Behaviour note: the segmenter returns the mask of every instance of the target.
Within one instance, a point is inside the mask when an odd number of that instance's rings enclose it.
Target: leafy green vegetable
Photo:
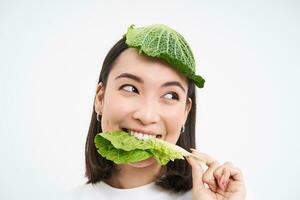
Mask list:
[[[139,49],[139,53],[152,57],[160,58],[168,62],[172,66],[190,79],[200,88],[204,87],[205,80],[200,76],[195,74],[195,62],[193,54],[190,47],[184,38],[179,33],[165,25],[159,24],[149,26],[137,28],[135,28],[133,24],[129,27],[127,33],[125,34],[126,40],[126,44],[130,47]]]
[[[98,153],[107,159],[113,161],[117,164],[127,163],[132,162],[136,162],[144,160],[152,156],[151,154],[146,151],[140,150],[138,149],[130,151],[126,151],[121,149],[118,149],[113,146],[110,141],[102,137],[98,134],[95,138],[95,143],[98,150],[97,151]]]
[[[107,159],[119,164],[141,161],[153,156],[161,165],[166,165],[169,161],[173,161],[176,159],[184,159],[184,153],[178,149],[174,148],[175,145],[170,144],[166,142],[156,139],[140,140],[133,136],[123,131],[114,131],[112,132],[107,132],[101,133],[96,135],[94,140],[97,150],[99,154]]]

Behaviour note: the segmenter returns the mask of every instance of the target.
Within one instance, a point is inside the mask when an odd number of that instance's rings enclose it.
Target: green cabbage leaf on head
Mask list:
[[[204,87],[204,83],[205,81],[200,75],[196,75],[195,68],[195,60],[192,52],[190,47],[184,38],[177,32],[169,27],[165,25],[159,24],[149,26],[136,28],[132,24],[128,29],[125,35],[126,39],[126,44],[130,47],[137,48],[140,54],[145,55],[156,58],[160,58],[164,60],[177,70],[193,81],[197,87],[201,88]]]

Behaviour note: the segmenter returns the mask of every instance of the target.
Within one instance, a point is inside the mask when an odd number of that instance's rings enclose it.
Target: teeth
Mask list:
[[[142,140],[146,140],[151,139],[156,137],[153,135],[144,134],[130,130],[128,131],[130,134],[130,135],[134,136],[138,139]]]

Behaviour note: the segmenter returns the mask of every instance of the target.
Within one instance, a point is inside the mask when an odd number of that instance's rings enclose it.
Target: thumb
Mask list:
[[[204,186],[203,179],[202,179],[204,171],[203,170],[201,166],[193,157],[189,156],[186,159],[191,166],[192,168],[192,174],[193,184],[193,188],[197,186],[198,187],[204,188]]]

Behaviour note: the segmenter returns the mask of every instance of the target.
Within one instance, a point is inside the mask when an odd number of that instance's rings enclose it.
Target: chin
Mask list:
[[[158,164],[155,158],[153,157],[151,157],[142,161],[132,163],[128,163],[128,165],[129,165],[136,168],[142,168],[150,166],[154,164]]]

